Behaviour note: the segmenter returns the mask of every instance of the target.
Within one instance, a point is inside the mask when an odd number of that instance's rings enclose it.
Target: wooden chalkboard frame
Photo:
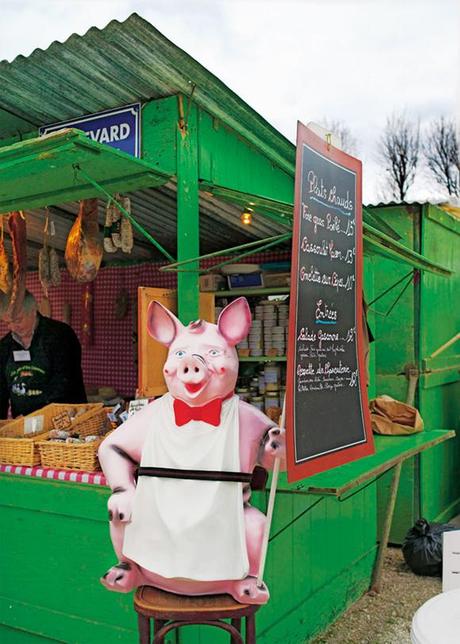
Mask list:
[[[374,449],[367,395],[363,345],[362,284],[363,256],[362,227],[362,166],[359,160],[343,152],[318,136],[304,125],[298,121],[297,137],[294,218],[292,246],[291,285],[290,299],[286,408],[287,455],[288,480],[292,482],[372,454]],[[338,447],[329,453],[311,457],[306,460],[296,461],[295,394],[296,372],[298,276],[299,272],[299,237],[301,229],[300,215],[302,182],[302,162],[304,145],[323,156],[327,160],[354,173],[356,177],[355,200],[355,283],[356,341],[359,395],[363,425],[363,441],[352,446]]]

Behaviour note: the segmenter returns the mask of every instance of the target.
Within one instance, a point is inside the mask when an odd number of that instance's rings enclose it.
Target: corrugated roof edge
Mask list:
[[[102,29],[93,26],[85,32],[83,36],[75,33],[62,42],[55,40],[46,49],[36,48],[29,56],[19,55],[10,62],[4,60],[0,62],[0,67],[6,71],[10,66],[19,66],[25,61],[44,54],[51,53],[58,47],[69,46],[73,41],[92,35],[104,35],[121,28],[129,28],[131,24],[134,30],[147,30],[149,36],[163,46],[171,54],[179,55],[179,65],[175,65],[183,74],[189,70],[194,72],[188,80],[189,83],[197,80],[196,75],[201,76],[202,80],[211,81],[211,85],[207,92],[201,89],[197,82],[193,97],[195,101],[201,106],[217,117],[260,149],[286,171],[293,174],[295,165],[295,146],[264,118],[252,108],[218,78],[182,49],[177,46],[137,13],[133,13],[125,21],[121,22],[115,19],[111,21]],[[231,101],[232,110],[228,110],[229,105],[218,100],[221,94]],[[167,64],[172,65],[172,55]],[[186,86],[181,91],[185,93]]]
[[[426,200],[422,201],[415,200],[411,201],[390,201],[370,202],[362,205],[366,208],[369,207],[386,207],[405,206],[420,205],[418,206],[428,205],[439,206],[444,205],[448,205],[448,201],[447,203],[446,200]]]
[[[433,206],[440,209],[455,220],[460,221],[460,200],[453,198],[450,202],[445,200],[417,201],[412,201],[398,202],[394,201],[364,204],[363,203],[363,208],[370,208],[408,206]]]

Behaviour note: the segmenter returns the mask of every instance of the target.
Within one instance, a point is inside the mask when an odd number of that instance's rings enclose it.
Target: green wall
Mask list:
[[[386,394],[405,402],[408,382],[403,374],[405,364],[414,363],[421,372],[415,400],[428,429],[458,429],[460,413],[459,367],[460,363],[458,343],[446,352],[446,360],[451,359],[450,369],[444,370],[445,364],[441,358],[431,374],[424,374],[426,357],[458,331],[460,316],[454,302],[459,298],[459,223],[437,207],[414,205],[376,208],[372,210],[381,216],[401,237],[400,242],[433,261],[456,271],[451,277],[443,277],[424,271],[410,285],[387,315],[400,293],[405,282],[397,286],[374,305],[376,372],[376,395]],[[447,520],[460,511],[460,452],[459,437],[409,460],[403,467],[390,540],[394,543],[402,543],[406,532],[421,515],[430,520]],[[374,288],[376,296],[409,272],[410,266],[376,256],[373,262]],[[379,517],[381,522],[391,480],[389,474],[382,477],[378,483]]]
[[[425,206],[422,227],[422,250],[424,254],[442,263],[455,272],[448,280],[426,272],[422,277],[420,316],[420,345],[421,361],[426,373],[420,380],[419,391],[420,411],[433,427],[460,429],[460,341],[452,345],[430,361],[429,356],[456,334],[460,328],[460,221],[452,218],[440,209],[433,206]],[[422,514],[431,520],[445,521],[460,512],[460,436],[446,444],[421,455],[421,467],[420,478]]]
[[[131,595],[112,593],[102,588],[98,579],[114,562],[108,530],[106,506],[109,491],[103,487],[42,480],[5,474],[0,476],[0,641],[4,644],[34,642],[38,639],[86,644],[106,642],[137,642],[137,630]],[[326,626],[367,589],[375,554],[376,532],[376,491],[373,483],[344,501],[285,491],[278,494],[265,577],[271,592],[270,604],[259,611],[257,618],[258,640],[261,644],[279,642],[299,644]],[[204,626],[182,630],[180,640],[182,644],[227,642],[225,635]],[[254,499],[257,505],[265,508],[266,494],[260,494]]]

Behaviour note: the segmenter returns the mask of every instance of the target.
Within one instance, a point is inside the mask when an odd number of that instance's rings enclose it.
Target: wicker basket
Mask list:
[[[104,437],[89,443],[67,443],[49,440],[47,434],[46,438],[41,436],[37,444],[40,456],[41,466],[59,469],[66,469],[90,471],[95,471],[101,469],[97,457],[97,450]],[[90,408],[87,412],[76,418],[72,423],[72,433],[77,433],[83,437],[102,434],[107,427],[107,414],[102,403],[85,405]],[[74,408],[80,407],[75,404]]]
[[[65,443],[49,440],[37,442],[42,466],[58,469],[83,470],[90,472],[101,470],[97,456],[97,450],[104,437],[89,443]]]
[[[47,440],[49,431],[53,428],[52,419],[61,412],[71,409],[88,408],[87,412],[76,418],[72,425],[72,431],[76,431],[85,436],[98,433],[105,422],[106,416],[102,403],[95,404],[77,405],[53,403],[24,417],[7,422],[0,427],[0,462],[9,464],[33,466],[40,464],[40,454],[37,442]],[[34,417],[43,416],[43,425],[41,431],[28,435],[24,433],[25,420]]]

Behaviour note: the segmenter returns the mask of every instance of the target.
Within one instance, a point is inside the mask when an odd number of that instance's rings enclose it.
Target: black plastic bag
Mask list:
[[[451,524],[438,524],[434,523],[430,524],[427,520],[422,518],[418,520],[406,535],[402,548],[404,559],[411,570],[418,575],[431,576],[440,576],[442,573],[442,564],[443,544],[442,533],[446,531],[456,530],[459,528]]]

